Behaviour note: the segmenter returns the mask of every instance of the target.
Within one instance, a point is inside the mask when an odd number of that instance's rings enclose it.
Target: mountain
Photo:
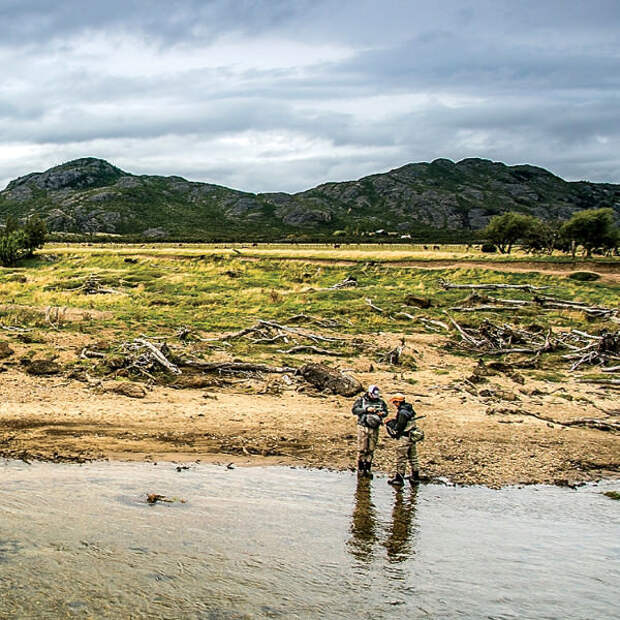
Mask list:
[[[475,231],[484,227],[492,215],[515,211],[531,214],[546,220],[567,219],[575,211],[588,208],[612,207],[620,218],[620,185],[566,181],[541,168],[529,165],[509,166],[483,159],[471,158],[455,163],[446,159],[438,159],[430,163],[412,163],[385,173],[376,174],[353,181],[326,184],[296,194],[278,193],[253,194],[211,184],[189,181],[177,176],[167,177],[129,174],[101,159],[82,158],[52,168],[42,173],[32,173],[14,180],[0,193],[0,222],[11,214],[23,219],[35,214],[45,218],[50,231],[136,235],[153,238],[220,239],[242,238],[247,239],[307,238],[330,235],[338,229],[353,234],[381,229],[420,236],[444,233],[456,238],[465,231]]]

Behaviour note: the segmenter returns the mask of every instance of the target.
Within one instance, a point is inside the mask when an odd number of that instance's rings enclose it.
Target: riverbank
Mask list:
[[[527,262],[473,265],[483,257],[452,249],[413,253],[402,248],[362,248],[357,256],[346,250],[290,246],[264,248],[71,246],[50,248],[18,267],[0,270],[0,456],[74,462],[91,459],[195,461],[256,465],[269,464],[348,470],[356,461],[356,421],[351,414],[352,392],[313,384],[300,370],[309,363],[352,374],[362,387],[378,383],[386,396],[397,391],[406,393],[421,416],[427,439],[419,448],[422,471],[430,479],[445,477],[458,483],[496,486],[525,483],[564,483],[619,476],[620,456],[617,362],[619,357],[617,272],[571,274],[549,261],[551,273]],[[383,433],[375,458],[376,469],[388,473],[395,459],[390,439]],[[401,264],[418,257],[431,269]],[[450,266],[432,263],[431,258],[454,261]],[[283,252],[290,260],[270,257],[272,251]],[[331,264],[317,263],[327,251]],[[259,258],[246,255],[251,251],[263,251]],[[360,262],[340,264],[346,258]]]
[[[352,469],[356,459],[356,425],[350,410],[353,399],[334,395],[301,392],[293,385],[280,384],[277,390],[267,389],[265,383],[248,381],[205,389],[177,389],[161,386],[149,387],[145,398],[137,399],[102,391],[100,386],[60,377],[33,377],[13,367],[0,376],[0,455],[15,458],[72,461],[96,459],[228,463],[239,465],[285,465],[316,468]],[[437,349],[435,335],[414,334],[406,341],[422,362],[413,384],[403,379],[402,372],[370,369],[371,360],[360,356],[349,368],[363,383],[378,383],[386,394],[403,390],[415,406],[428,439],[418,446],[422,470],[431,479],[444,477],[460,484],[502,485],[541,483],[559,484],[620,477],[620,438],[614,433],[563,424],[582,418],[618,419],[617,392],[607,386],[586,385],[569,378],[559,384],[530,377],[524,386],[502,373],[490,377],[483,390],[468,390],[462,379],[476,367],[473,361]],[[394,457],[392,442],[383,431],[375,461],[376,469],[389,473]]]

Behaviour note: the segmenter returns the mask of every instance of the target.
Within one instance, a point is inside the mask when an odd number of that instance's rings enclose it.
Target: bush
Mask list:
[[[583,282],[594,281],[600,279],[600,275],[596,273],[592,272],[584,271],[580,271],[578,272],[574,272],[566,276],[570,279]]]
[[[43,247],[47,231],[44,222],[37,217],[30,218],[23,227],[20,227],[18,222],[14,217],[8,216],[4,229],[0,235],[0,265],[7,267],[13,265],[21,258],[33,255],[35,249]]]
[[[14,265],[25,253],[25,236],[22,230],[16,230],[0,236],[0,264],[6,267]]]
[[[481,252],[486,253],[496,253],[497,251],[497,247],[492,243],[483,243],[481,247]]]

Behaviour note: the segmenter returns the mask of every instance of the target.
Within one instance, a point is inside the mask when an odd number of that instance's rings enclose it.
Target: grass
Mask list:
[[[309,252],[308,260],[293,261],[264,257],[260,260],[245,259],[220,248],[185,246],[181,257],[178,247],[162,247],[152,254],[144,254],[144,248],[122,247],[114,249],[80,245],[45,249],[45,253],[57,255],[53,263],[38,256],[18,268],[0,269],[0,323],[27,326],[41,330],[50,329],[40,308],[52,306],[111,312],[110,318],[65,323],[61,329],[97,335],[105,332],[119,339],[131,338],[143,333],[152,336],[172,337],[181,325],[203,334],[215,334],[248,326],[260,318],[282,320],[299,312],[339,320],[343,332],[365,334],[383,331],[405,334],[426,330],[421,324],[372,312],[365,301],[369,297],[374,304],[390,312],[401,311],[406,295],[425,297],[433,303],[430,309],[406,311],[445,321],[445,309],[461,303],[469,291],[443,290],[438,283],[439,278],[458,283],[478,283],[493,282],[550,286],[549,293],[558,297],[609,306],[617,303],[617,288],[603,281],[580,281],[542,272],[503,272],[483,267],[420,269],[389,264],[401,250],[389,248],[371,249],[384,254],[386,262],[360,262],[350,265],[313,263],[314,248],[283,246],[276,251],[302,256]],[[453,314],[462,325],[476,326],[485,318],[499,322],[519,322],[523,325],[537,324],[541,327],[580,327],[590,332],[605,326],[604,322],[588,323],[580,312],[561,310],[542,313],[537,309],[526,308],[518,312]],[[90,273],[97,274],[105,285],[122,291],[115,295],[85,295],[75,290]],[[327,289],[348,276],[355,276],[359,284],[357,288]],[[529,298],[525,292],[510,291],[510,298]],[[274,348],[258,346],[257,351],[267,356]],[[245,353],[243,342],[231,349],[239,354]],[[132,254],[137,262],[126,262],[127,254]]]
[[[414,244],[347,244],[335,249],[332,244],[261,244],[257,246],[238,244],[207,244],[173,243],[128,245],[118,244],[75,244],[69,245],[57,243],[47,245],[47,251],[64,254],[86,253],[91,254],[120,254],[127,256],[144,254],[166,256],[191,256],[213,255],[225,257],[234,254],[233,247],[249,258],[296,259],[361,262],[373,261],[382,262],[420,261],[425,262],[464,260],[489,263],[538,263],[577,264],[583,261],[580,257],[575,261],[568,255],[556,253],[552,255],[531,255],[517,250],[509,255],[483,253],[473,247],[468,250],[466,245],[442,244],[439,250],[432,250],[432,245]],[[620,265],[620,258],[598,257],[589,258],[588,263]]]

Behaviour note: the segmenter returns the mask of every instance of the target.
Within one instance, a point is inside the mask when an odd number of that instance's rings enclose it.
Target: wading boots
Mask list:
[[[395,487],[400,487],[404,486],[404,479],[402,475],[400,473],[396,473],[393,477],[387,481],[387,483]]]
[[[411,486],[415,486],[419,484],[420,482],[420,478],[419,471],[413,471],[411,476],[408,477],[409,483],[410,481]]]

